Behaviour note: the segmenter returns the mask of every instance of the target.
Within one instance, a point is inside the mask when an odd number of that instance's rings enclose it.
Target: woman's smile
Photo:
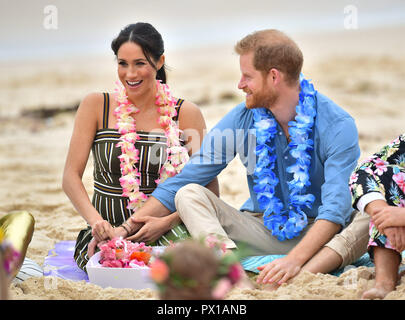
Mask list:
[[[135,89],[139,87],[143,81],[143,80],[136,81],[132,81],[126,80],[126,83],[128,87],[128,89]]]

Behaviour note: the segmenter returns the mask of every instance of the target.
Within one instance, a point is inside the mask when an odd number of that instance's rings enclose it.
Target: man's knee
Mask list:
[[[192,183],[184,186],[178,190],[175,196],[175,204],[177,209],[186,201],[190,201],[190,198],[194,197],[196,195],[201,194],[203,187],[198,184]]]
[[[351,223],[332,239],[326,246],[332,249],[340,255],[343,261],[340,267],[342,267],[355,261],[363,255],[367,250],[367,246],[369,235],[368,231],[369,217],[358,213],[357,214]]]

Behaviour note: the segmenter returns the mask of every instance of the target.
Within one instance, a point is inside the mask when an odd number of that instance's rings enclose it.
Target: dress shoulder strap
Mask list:
[[[103,93],[104,99],[103,116],[103,129],[104,129],[108,128],[109,114],[109,103],[110,105],[109,98],[109,93]]]
[[[176,103],[176,109],[177,113],[175,117],[173,117],[174,122],[175,121],[178,121],[180,110],[181,107],[184,101],[184,99],[178,99]]]

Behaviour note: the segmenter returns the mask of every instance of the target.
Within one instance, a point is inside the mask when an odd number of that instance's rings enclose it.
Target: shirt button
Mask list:
[[[280,130],[279,135],[281,136],[283,134]]]
[[[287,160],[288,158],[288,156],[284,156],[284,159]]]

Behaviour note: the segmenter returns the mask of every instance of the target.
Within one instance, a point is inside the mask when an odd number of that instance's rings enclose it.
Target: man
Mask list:
[[[225,116],[206,136],[199,152],[195,153],[181,173],[158,186],[143,208],[136,213],[137,218],[128,222],[137,230],[142,226],[137,219],[143,216],[164,216],[176,210],[192,236],[197,237],[214,234],[223,239],[228,249],[236,248],[239,241],[249,244],[256,255],[286,254],[286,256],[261,267],[258,282],[269,283],[271,287],[276,287],[295,276],[302,270],[314,272],[328,272],[351,263],[366,252],[368,233],[368,217],[354,213],[351,208],[351,197],[348,185],[350,174],[355,167],[360,153],[356,126],[350,115],[322,94],[303,88],[300,79],[303,57],[299,47],[288,37],[278,30],[264,30],[250,34],[237,43],[235,50],[240,56],[241,78],[238,87],[246,93],[246,102],[238,105]],[[240,210],[231,207],[203,187],[222,171],[237,153],[246,167],[250,197]],[[267,162],[266,172],[270,172],[267,178],[259,179],[260,165],[255,151],[256,143],[265,148],[271,147],[269,155],[261,160]],[[293,121],[308,121],[306,132],[308,137],[294,146],[300,136],[296,133],[300,128]],[[258,141],[259,132],[266,133],[267,129],[274,129],[274,136],[268,141]],[[257,110],[264,110],[264,122],[273,126],[260,129]],[[297,114],[297,105],[314,113],[312,118],[307,114]],[[302,205],[297,205],[294,196],[308,193]],[[301,151],[301,145],[307,145],[307,152],[302,153],[306,160],[292,155]],[[300,101],[300,95],[307,92],[310,99],[306,102]],[[266,188],[266,181],[271,181],[273,188]],[[301,106],[312,102],[312,109]],[[262,194],[258,191],[260,186],[267,190]],[[136,234],[128,239],[140,240]],[[275,213],[268,212],[270,203]],[[285,235],[277,235],[282,230],[286,230]],[[304,171],[296,169],[299,163]]]

